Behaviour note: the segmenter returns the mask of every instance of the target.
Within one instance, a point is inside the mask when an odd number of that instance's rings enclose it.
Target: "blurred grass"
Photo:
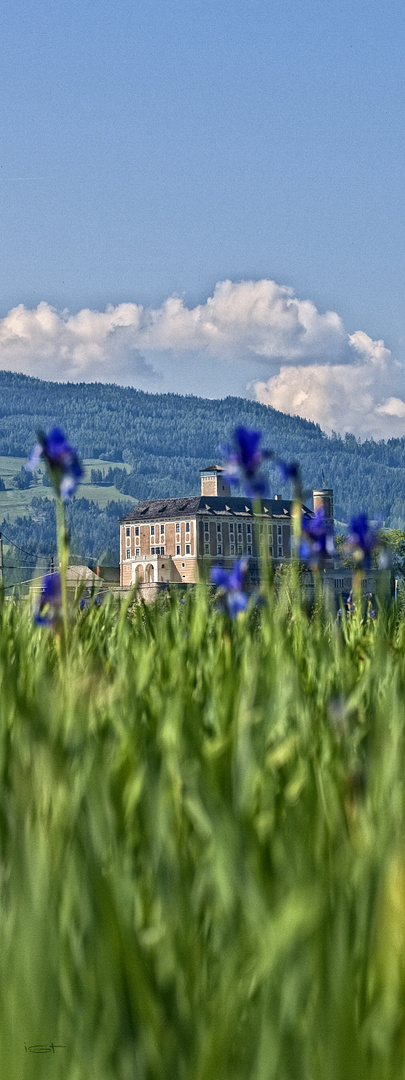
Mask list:
[[[67,669],[61,667],[57,638],[32,627],[28,611],[5,602],[0,611],[0,1073],[9,1080],[49,1076],[71,1080],[379,1080],[405,1078],[405,826],[404,783],[405,628],[390,611],[381,611],[375,625],[355,619],[340,628],[326,612],[307,616],[287,580],[276,597],[232,623],[217,612],[206,587],[159,601],[155,606],[105,604],[79,615],[72,629]],[[26,1048],[63,1044],[43,1055]]]

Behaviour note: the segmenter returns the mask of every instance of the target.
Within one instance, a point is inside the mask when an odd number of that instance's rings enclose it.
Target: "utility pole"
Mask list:
[[[3,544],[2,535],[0,531],[0,588],[2,587],[3,583]]]

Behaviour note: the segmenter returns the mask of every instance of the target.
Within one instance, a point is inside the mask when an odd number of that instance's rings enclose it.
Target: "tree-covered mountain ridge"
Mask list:
[[[29,453],[38,429],[47,430],[57,422],[83,457],[130,463],[132,467],[122,491],[139,499],[197,493],[199,489],[199,470],[208,464],[220,461],[220,445],[230,439],[236,424],[242,424],[262,431],[264,445],[274,450],[279,456],[300,461],[305,487],[310,490],[323,484],[334,488],[336,517],[343,522],[358,510],[367,510],[372,518],[380,517],[390,527],[405,527],[405,437],[382,442],[368,441],[361,443],[352,435],[328,437],[317,424],[275,410],[252,400],[234,397],[210,399],[174,394],[150,393],[114,384],[50,382],[20,374],[0,371],[0,455],[22,456]],[[279,481],[270,467],[269,474],[270,491],[284,493]]]

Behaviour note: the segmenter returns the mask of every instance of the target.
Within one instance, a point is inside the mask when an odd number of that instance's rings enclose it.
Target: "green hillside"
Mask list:
[[[50,498],[52,493],[39,482],[19,491],[14,478],[34,443],[37,428],[47,430],[56,423],[61,426],[90,468],[72,507],[72,538],[80,555],[98,559],[104,521],[106,543],[101,548],[109,559],[118,557],[117,518],[124,503],[134,499],[198,493],[200,467],[220,459],[219,446],[230,437],[237,422],[263,431],[263,444],[275,450],[278,455],[301,462],[305,487],[309,490],[324,483],[335,488],[335,515],[342,523],[358,510],[367,510],[372,518],[381,518],[388,527],[405,528],[405,438],[359,444],[353,436],[327,438],[319,426],[246,399],[232,398],[213,400],[170,394],[150,394],[131,388],[100,384],[64,384],[47,382],[17,374],[0,371],[0,478],[4,479],[6,491],[0,491],[0,526],[22,545],[49,550],[48,513],[32,513],[32,499]],[[269,467],[270,493],[283,492],[280,482]],[[115,482],[89,483],[91,468],[95,469],[94,477],[100,479],[100,469]],[[111,504],[119,508],[112,519]]]

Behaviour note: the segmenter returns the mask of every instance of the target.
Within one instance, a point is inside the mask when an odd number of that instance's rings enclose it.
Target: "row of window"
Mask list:
[[[151,546],[150,553],[152,555],[165,555],[165,546]],[[186,543],[185,548],[185,554],[190,556],[191,552],[191,545]],[[181,546],[179,543],[176,547],[176,556],[181,556]],[[131,549],[127,547],[126,552],[126,559],[131,559]],[[140,547],[137,547],[135,551],[135,556],[140,558],[141,554]]]
[[[150,525],[150,535],[155,537],[159,532],[162,536],[165,531],[165,523],[163,523]],[[259,523],[259,531],[262,535],[265,529],[268,533],[272,526],[270,522],[266,523]],[[238,535],[243,534],[243,522],[236,522],[236,531]],[[247,537],[252,534],[252,523],[248,521],[245,524]],[[228,525],[230,537],[235,533],[235,522],[229,522]],[[204,532],[209,534],[210,530],[210,521],[204,521]],[[222,534],[222,522],[218,522],[216,528],[217,534]],[[282,537],[282,524],[277,524],[277,533],[278,537]],[[140,533],[140,525],[135,526],[135,537],[139,537]],[[126,536],[129,540],[131,533],[130,526],[126,526]],[[175,532],[180,535],[180,523],[175,523]],[[185,532],[190,534],[190,522],[186,522]]]
[[[163,523],[158,524],[154,524],[150,525],[150,536],[153,537],[157,536],[160,532],[161,537],[165,532],[165,523],[161,522]],[[175,523],[175,529],[177,535],[180,540],[180,523]],[[126,536],[127,540],[130,539],[131,531],[130,526],[126,526]],[[140,537],[140,526],[135,526],[135,537]],[[186,522],[186,529],[185,527],[186,534],[190,534],[190,522]]]
[[[211,544],[209,539],[205,539],[204,544],[204,555],[211,555]],[[223,542],[217,538],[216,551],[216,555],[223,555]],[[234,542],[230,542],[229,547],[229,555],[235,555],[236,551],[236,546]],[[239,555],[243,555],[244,547],[242,539],[237,545],[237,550]],[[252,544],[249,543],[245,545],[247,555],[252,555],[253,549]]]
[[[239,535],[243,534],[243,523],[239,521],[236,525],[236,530]],[[244,524],[246,524],[246,531],[247,535],[251,535],[252,531],[252,523],[248,521]],[[231,535],[235,533],[235,522],[229,522],[229,534]],[[204,525],[204,530],[205,534],[209,534],[210,530],[210,522],[205,520]],[[217,523],[216,528],[217,534],[222,534],[223,523]]]

